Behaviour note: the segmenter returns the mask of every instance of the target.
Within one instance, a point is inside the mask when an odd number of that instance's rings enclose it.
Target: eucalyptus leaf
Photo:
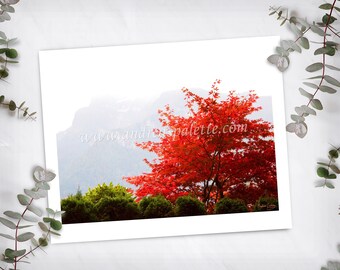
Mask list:
[[[332,8],[332,4],[326,3],[319,6],[320,9],[329,10]]]
[[[325,66],[330,69],[333,70],[340,71],[340,68],[338,68],[334,66],[326,64]]]
[[[16,230],[16,225],[11,221],[7,219],[0,217],[0,223],[1,223],[5,226],[9,228],[14,230],[15,228]]]
[[[337,178],[335,174],[330,174],[324,178],[328,179],[336,179]]]
[[[32,237],[31,242],[33,245],[34,246],[38,246],[39,245],[38,241],[34,238],[33,239]]]
[[[340,170],[335,164],[331,164],[333,165],[330,165],[330,167],[334,173],[339,174],[340,174]]]
[[[322,17],[322,22],[326,25],[328,25],[332,24],[335,20],[337,20],[336,18],[328,14],[326,14]]]
[[[11,111],[15,111],[17,107],[15,102],[12,100],[9,102],[9,110]]]
[[[298,23],[303,26],[307,28],[311,27],[310,26],[310,24],[305,20],[301,18],[296,18],[297,23]]]
[[[322,162],[317,162],[318,165],[322,165],[328,167],[329,165],[329,164]]]
[[[331,94],[333,94],[337,92],[337,90],[331,87],[324,85],[322,85],[319,87],[320,91],[325,92]]]
[[[29,216],[25,214],[23,217],[23,219],[29,222],[34,222],[34,223],[38,222],[38,219],[36,217],[30,216]]]
[[[328,181],[327,181],[325,185],[327,186],[325,187],[328,187],[330,189],[334,189],[335,188],[333,184]]]
[[[6,34],[4,32],[0,31],[0,38],[5,39],[6,41],[7,37]]]
[[[17,196],[18,200],[20,204],[25,206],[30,204],[30,198],[25,195],[21,194],[20,194],[18,195]]]
[[[323,180],[317,180],[315,183],[315,187],[324,187],[325,185],[325,181]]]
[[[304,85],[305,83],[305,85],[314,89],[318,89],[318,86],[315,84],[307,82],[303,82]]]
[[[313,97],[313,95],[306,91],[302,88],[299,88],[299,91],[301,95],[307,97],[308,99],[312,99]]]
[[[46,238],[39,238],[39,245],[43,247],[48,246],[48,240],[47,242]]]
[[[312,25],[311,26],[311,30],[315,33],[323,37],[325,33],[324,32],[323,30],[314,24]]]
[[[316,111],[312,109],[305,105],[303,105],[300,107],[304,113],[312,115],[316,115]]]
[[[17,241],[20,242],[25,242],[33,238],[34,237],[34,233],[28,232],[21,234],[17,237]]]
[[[318,62],[313,64],[312,64],[307,67],[306,70],[306,71],[310,72],[314,72],[322,69],[324,65],[322,64],[324,63]]]
[[[301,48],[293,41],[290,40],[289,42],[290,46],[290,48],[294,50],[295,51],[299,52],[300,54],[302,52]]]
[[[43,182],[37,182],[35,186],[40,189],[46,190],[50,190],[50,187],[48,183],[41,181]]]
[[[33,173],[34,179],[37,182],[45,181],[48,182],[52,181],[56,176],[53,172],[49,171],[46,170],[39,166],[37,166],[34,171]]]
[[[340,87],[340,82],[334,78],[328,75],[325,75],[324,78],[327,82],[335,86]]]
[[[293,33],[298,37],[302,36],[303,34],[299,28],[298,30],[298,27],[294,24],[290,24],[290,27]]]
[[[289,123],[286,127],[286,131],[292,133],[294,133],[296,128],[296,123]]]
[[[60,236],[62,235],[56,232],[51,230],[50,233],[51,234],[58,236]]]
[[[328,169],[327,169],[323,167],[318,167],[317,170],[317,174],[319,177],[326,178],[329,174],[329,173]]]
[[[0,233],[0,236],[11,240],[15,240],[15,238],[7,234],[4,234]]]
[[[34,191],[26,189],[24,189],[25,194],[27,195],[33,199],[39,199],[40,197],[38,193]]]
[[[35,214],[36,215],[40,217],[41,217],[43,213],[42,210],[41,210],[38,208],[32,205],[29,205],[28,208],[28,210]]]
[[[305,121],[305,118],[301,116],[297,115],[291,115],[291,119],[296,122],[301,122]]]
[[[46,208],[47,213],[53,216],[54,214],[55,216],[55,211],[54,210],[50,208]]]
[[[21,250],[18,250],[16,251],[12,249],[7,248],[9,249],[6,249],[4,255],[5,253],[5,256],[11,259],[13,259],[17,257],[21,257],[21,256],[25,255],[26,251],[25,249]]]
[[[51,228],[57,231],[61,230],[62,228],[62,223],[60,221],[53,219],[50,223]]]
[[[38,224],[40,228],[43,232],[48,232],[49,230],[47,226],[45,226],[47,225],[42,222],[39,222]]]
[[[21,214],[17,212],[9,211],[5,211],[4,214],[5,215],[8,217],[11,217],[9,218],[20,220],[21,218]]]
[[[317,99],[312,99],[311,102],[311,106],[314,108],[318,110],[322,110],[323,108],[321,101]]]
[[[329,155],[332,159],[333,158],[337,159],[339,156],[339,154],[337,150],[335,149],[333,149],[329,151]]]

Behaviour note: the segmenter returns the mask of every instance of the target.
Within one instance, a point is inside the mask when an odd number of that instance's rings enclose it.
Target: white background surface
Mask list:
[[[48,255],[42,253],[32,259],[32,264],[23,269],[192,269],[297,269],[301,270],[319,269],[329,258],[340,259],[335,247],[340,240],[340,218],[338,214],[340,188],[333,190],[314,189],[313,182],[316,178],[314,167],[317,160],[325,157],[330,144],[340,145],[339,92],[335,95],[319,95],[326,109],[315,118],[310,116],[308,120],[310,131],[306,138],[302,140],[288,134],[288,144],[292,205],[293,230],[211,235],[75,244],[55,245],[48,248]],[[106,1],[102,0],[46,1],[31,0],[20,2],[16,7],[17,12],[11,21],[0,25],[9,37],[18,37],[21,41],[16,47],[21,54],[20,64],[12,68],[8,84],[1,84],[2,93],[15,100],[26,100],[28,105],[41,116],[41,102],[38,66],[38,54],[39,50],[163,42],[257,36],[280,35],[285,38],[290,37],[289,31],[279,27],[275,19],[267,16],[269,5],[282,5],[282,1],[273,0],[223,1],[184,0],[166,1]],[[23,121],[9,117],[3,108],[0,119],[1,130],[0,137],[0,211],[4,211],[16,204],[15,194],[31,184],[31,171],[34,165],[44,164],[43,126],[41,117],[35,122]],[[304,70],[305,66],[318,59],[308,52],[301,55],[293,54],[291,68],[284,75],[285,100],[288,117],[295,106],[306,100],[297,91],[302,79],[308,76]],[[300,11],[299,15],[315,19],[320,13],[316,7],[323,1],[300,1],[286,0],[285,4],[292,9]],[[55,81],[63,76],[63,69],[55,77]],[[8,242],[1,240],[0,245],[1,251]],[[333,61],[340,63],[338,55]]]

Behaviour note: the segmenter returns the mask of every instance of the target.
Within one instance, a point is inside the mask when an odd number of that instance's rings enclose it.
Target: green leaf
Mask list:
[[[337,92],[337,90],[325,85],[321,85],[319,89],[321,90],[319,91],[325,92],[331,94],[333,94]]]
[[[43,247],[48,246],[48,241],[44,238],[39,238],[39,245],[41,245]]]
[[[308,80],[319,79],[323,78],[323,76],[321,75],[316,76],[307,78]]]
[[[56,220],[53,219],[50,223],[51,228],[52,228],[57,231],[61,230],[62,228],[62,223],[60,221]]]
[[[18,226],[18,229],[22,229],[31,227],[34,225],[25,225],[21,226]]]
[[[16,104],[12,99],[9,104],[9,110],[11,111],[15,111],[17,107],[16,108]]]
[[[312,64],[307,67],[306,70],[306,71],[310,72],[314,72],[322,69],[323,67],[323,63],[319,62]]]
[[[332,24],[335,20],[338,20],[334,17],[329,15],[330,14],[325,14],[322,19],[322,21],[324,24],[328,24],[328,25]]]
[[[316,55],[325,54],[330,56],[334,56],[336,51],[335,48],[328,46],[327,47],[323,47],[319,48],[316,50],[315,49],[314,55]]]
[[[290,48],[294,50],[295,51],[299,52],[300,54],[302,52],[301,48],[293,41],[290,40],[288,41],[290,45]]]
[[[18,54],[16,50],[14,49],[8,49],[5,53],[5,55],[9,58],[13,59],[17,58]]]
[[[13,240],[15,240],[15,238],[9,235],[0,233],[0,237],[1,236],[8,239]]]
[[[55,211],[54,210],[50,208],[46,208],[47,213],[53,216],[54,214],[55,216]]]
[[[330,69],[333,70],[340,71],[340,68],[334,67],[336,66],[328,65],[326,64],[325,66]]]
[[[291,115],[291,119],[296,122],[304,122],[305,120],[305,118],[299,115]]]
[[[313,95],[306,91],[302,88],[299,88],[299,91],[301,95],[307,97],[308,99],[312,99],[313,97]]]
[[[24,106],[25,102],[26,101],[22,102],[18,108],[19,109],[20,109]]]
[[[326,3],[319,6],[320,9],[329,10],[332,8],[332,4]]]
[[[34,238],[33,239],[32,237],[31,242],[33,245],[34,247],[35,245],[35,247],[39,245],[38,241]]]
[[[303,112],[307,114],[314,115],[316,115],[316,111],[312,109],[305,105],[303,105],[300,107]]]
[[[49,230],[47,226],[42,222],[39,222],[38,224],[40,228],[43,232],[48,232]]]
[[[325,181],[323,180],[319,180],[315,182],[315,187],[324,187],[325,185]]]
[[[41,217],[43,213],[42,210],[41,210],[38,208],[32,205],[29,205],[28,208],[28,210],[35,214],[36,215],[40,217]]]
[[[329,165],[329,164],[322,162],[317,162],[317,164],[322,165],[328,167]]]
[[[1,31],[0,32],[0,38],[5,39],[7,39],[7,37],[5,33]]]
[[[311,102],[311,106],[314,108],[318,110],[322,110],[323,108],[321,101],[317,99],[312,99]]]
[[[335,158],[335,159],[339,157],[339,154],[337,150],[335,149],[333,149],[329,151],[329,155],[331,158]]]
[[[29,222],[34,222],[34,223],[38,222],[38,219],[37,218],[32,216],[25,215],[24,214],[23,219]]]
[[[37,182],[45,181],[48,182],[52,181],[56,176],[56,174],[50,171],[48,171],[39,166],[38,166],[34,169],[33,176],[34,180]]]
[[[9,211],[5,211],[4,214],[5,215],[8,217],[19,220],[21,219],[21,214],[17,212]]]
[[[336,179],[337,178],[335,174],[330,174],[325,178],[328,179]]]
[[[4,94],[3,96],[2,94],[0,97],[0,104],[2,104],[4,102],[5,98]]]
[[[301,37],[298,42],[299,42],[299,43],[303,48],[308,50],[310,47],[309,40],[305,37]]]
[[[24,189],[24,193],[33,199],[39,199],[40,197],[38,193],[34,191],[26,189]]]
[[[11,259],[13,259],[17,257],[21,257],[21,256],[25,255],[26,251],[25,249],[16,251],[8,248],[7,250],[6,248],[4,255],[5,253],[5,256]]]
[[[17,196],[18,200],[20,204],[25,206],[30,204],[30,198],[25,195],[21,194],[20,194],[18,195]]]
[[[340,82],[332,77],[327,75],[325,75],[324,78],[327,82],[335,86],[340,87]]]
[[[333,165],[330,165],[330,167],[334,173],[339,174],[340,174],[340,170],[335,164],[331,164]]]
[[[48,217],[44,217],[43,220],[44,222],[49,223],[54,219]]]
[[[303,35],[303,34],[299,28],[298,30],[298,27],[296,25],[292,23],[291,25],[290,23],[290,27],[292,31],[295,35],[299,37]]]
[[[314,24],[310,26],[312,27],[311,28],[312,32],[313,32],[323,37],[325,33],[324,32],[323,30]]]
[[[61,215],[65,214],[67,212],[65,211],[56,211],[56,215],[60,216]]]
[[[16,229],[16,225],[11,221],[7,219],[0,217],[0,223],[1,223],[5,226],[11,229]]]
[[[315,84],[307,82],[303,82],[304,85],[305,83],[305,85],[314,89],[318,89],[318,86]]]
[[[28,232],[21,234],[17,237],[17,241],[20,242],[25,242],[33,238],[34,237],[34,233]]]
[[[9,76],[9,74],[7,70],[1,69],[0,72],[0,78],[5,78]]]
[[[54,231],[50,231],[50,233],[57,236],[61,236],[62,235]]]
[[[35,184],[36,187],[40,189],[46,190],[50,190],[50,187],[48,183],[44,182],[39,182]]]
[[[327,181],[325,185],[327,186],[325,187],[328,187],[330,189],[334,189],[335,188],[333,184]]]
[[[319,177],[326,178],[329,174],[329,173],[328,169],[327,169],[323,167],[319,167],[318,169],[317,167],[317,174]]]

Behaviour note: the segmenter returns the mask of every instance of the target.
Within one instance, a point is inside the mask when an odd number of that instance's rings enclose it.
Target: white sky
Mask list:
[[[142,45],[117,46],[100,48],[79,49],[44,51],[40,53],[41,84],[42,88],[44,122],[52,120],[56,132],[67,129],[71,124],[75,113],[79,108],[88,106],[92,98],[109,95],[121,98],[147,98],[165,91],[178,90],[185,86],[191,89],[197,88],[209,90],[212,83],[217,79],[222,79],[221,90],[235,90],[242,92],[254,89],[260,95],[271,95],[278,80],[281,85],[282,80],[274,68],[267,63],[266,59],[278,41],[278,37],[262,38],[239,39]]]

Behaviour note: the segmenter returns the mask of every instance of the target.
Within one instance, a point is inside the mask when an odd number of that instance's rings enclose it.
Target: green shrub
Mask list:
[[[279,210],[278,199],[274,197],[264,196],[265,197],[260,197],[256,202],[254,207],[254,211],[274,211]]]
[[[95,205],[96,209],[97,217],[100,221],[105,221],[126,220],[137,219],[141,217],[141,214],[137,204],[133,199],[124,197],[105,197],[100,199],[98,203]]]
[[[139,208],[143,217],[146,218],[157,218],[168,217],[173,216],[173,207],[171,203],[166,199],[162,196],[158,195],[160,196],[153,196],[145,197],[141,200],[139,204]]]
[[[81,195],[78,194],[75,196],[72,195],[61,201],[61,209],[67,212],[63,215],[62,220],[63,224],[81,223],[92,222],[97,221],[97,220],[93,203],[90,202],[85,200],[84,199]]]
[[[225,197],[216,203],[215,208],[215,213],[218,214],[219,214],[240,213],[249,211],[248,210],[247,207],[244,201],[240,199],[232,199]]]
[[[174,212],[176,216],[191,216],[202,215],[206,214],[206,211],[203,203],[199,200],[190,196],[183,196],[181,197],[180,197],[176,200],[175,205]]]
[[[93,188],[88,190],[84,197],[86,200],[90,201],[94,204],[96,204],[102,199],[105,197],[113,198],[123,198],[132,199],[133,201],[133,196],[129,189],[120,185],[116,185],[114,186],[112,182],[108,184],[108,185],[104,183],[105,184],[100,184]]]

